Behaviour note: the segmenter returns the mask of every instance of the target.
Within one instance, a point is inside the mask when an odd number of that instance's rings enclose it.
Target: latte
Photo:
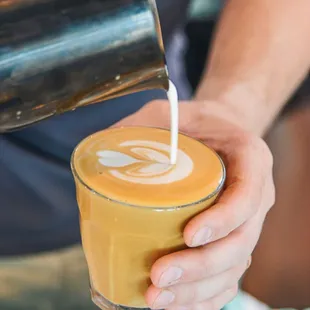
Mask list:
[[[83,246],[89,267],[93,297],[94,301],[103,308],[108,303],[134,308],[145,308],[144,294],[150,282],[149,275],[151,267],[156,260],[166,254],[186,248],[182,235],[184,228],[189,220],[212,205],[217,198],[225,180],[225,171],[222,162],[217,154],[202,143],[184,135],[179,135],[176,165],[170,165],[170,131],[153,128],[128,127],[124,128],[104,130],[85,139],[76,149],[72,158],[72,167],[76,181]]]

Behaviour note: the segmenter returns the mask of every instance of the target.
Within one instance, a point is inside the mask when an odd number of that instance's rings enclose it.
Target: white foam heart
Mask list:
[[[132,164],[141,162],[141,161],[133,157],[123,153],[117,151],[103,150],[105,151],[101,151],[97,152],[97,156],[99,157],[99,162],[103,165],[107,167],[116,168],[125,167]]]
[[[129,155],[116,151],[104,150],[97,152],[99,162],[103,165],[110,168],[109,173],[115,177],[122,180],[134,183],[147,184],[167,184],[181,180],[189,176],[193,170],[193,163],[191,159],[187,154],[180,150],[178,150],[178,163],[174,166],[170,165],[168,156],[170,148],[169,145],[153,141],[145,141],[136,140],[132,141],[127,141],[120,144],[120,147],[129,147],[131,151],[143,158],[143,160],[139,160]],[[122,167],[129,167],[124,172],[117,169]],[[138,163],[142,165],[131,166]]]

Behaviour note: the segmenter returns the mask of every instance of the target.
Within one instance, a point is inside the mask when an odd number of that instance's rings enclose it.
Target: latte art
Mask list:
[[[135,140],[130,141],[126,141],[119,144],[116,151],[110,150],[101,150],[97,152],[98,160],[101,165],[108,169],[108,173],[114,177],[124,181],[140,184],[167,184],[183,180],[189,176],[193,170],[193,162],[189,156],[184,151],[180,150],[177,151],[177,163],[171,166],[169,157],[170,145],[153,141]],[[133,155],[128,155],[128,152]],[[121,151],[123,147],[124,152]]]
[[[115,128],[101,131],[84,140],[77,148],[74,154],[75,168],[80,178],[84,180],[85,186],[91,188],[98,193],[113,200],[136,206],[155,206],[163,208],[186,205],[203,199],[211,193],[216,192],[223,179],[223,169],[222,164],[217,154],[200,142],[182,134],[178,136],[177,160],[175,164],[171,165],[171,135],[169,130],[151,128],[129,127],[127,128]]]

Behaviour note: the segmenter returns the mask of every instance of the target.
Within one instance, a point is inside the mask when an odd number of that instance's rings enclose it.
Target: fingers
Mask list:
[[[160,289],[153,286],[150,287],[146,295],[146,299],[151,308],[156,309],[169,308],[174,306],[192,304],[200,303],[204,301],[209,300],[232,287],[238,282],[247,268],[248,264],[246,261],[244,264],[211,278],[204,279],[200,281],[172,286],[166,289]]]
[[[227,187],[216,205],[202,213],[189,222],[184,232],[184,237],[186,244],[190,247],[197,247],[218,240],[227,236],[233,231],[239,227],[256,214],[262,204],[266,205],[266,209],[270,208],[274,201],[273,184],[271,174],[270,163],[257,161],[257,157],[262,153],[251,146],[243,146],[238,149],[232,150],[227,159]]]
[[[233,233],[226,238],[210,244],[201,248],[189,249],[171,254],[161,258],[156,261],[151,271],[151,279],[153,284],[159,288],[169,287],[173,285],[187,283],[213,277],[239,265],[241,263],[245,263],[249,258],[254,248],[261,230],[262,222],[257,216],[243,227]]]

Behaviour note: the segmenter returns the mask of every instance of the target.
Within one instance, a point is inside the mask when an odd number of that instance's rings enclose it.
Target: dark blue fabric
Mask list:
[[[78,209],[76,204],[74,184],[69,165],[71,153],[78,142],[92,133],[108,127],[128,115],[136,111],[148,101],[159,98],[165,98],[165,94],[160,91],[150,91],[132,95],[87,107],[56,117],[20,131],[0,136],[0,255],[13,255],[31,253],[56,249],[79,242]],[[165,40],[169,40],[175,26],[184,18],[187,0],[159,0],[158,5],[163,24]]]

